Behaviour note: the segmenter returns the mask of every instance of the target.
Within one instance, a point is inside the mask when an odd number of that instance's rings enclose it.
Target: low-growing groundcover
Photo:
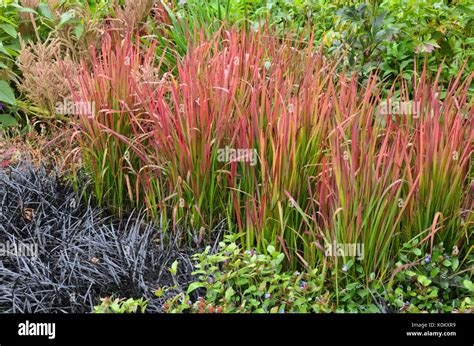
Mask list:
[[[385,284],[378,280],[374,280],[368,285],[363,284],[362,275],[357,278],[348,274],[348,267],[341,271],[339,280],[344,281],[338,294],[330,278],[338,275],[333,269],[289,272],[282,270],[283,253],[276,252],[274,246],[269,246],[267,255],[258,254],[253,250],[244,250],[235,243],[230,236],[225,241],[220,243],[220,251],[214,254],[209,254],[210,248],[193,257],[197,262],[194,273],[198,279],[189,285],[186,294],[180,294],[165,303],[165,309],[170,312],[227,313],[239,312],[276,313],[331,312],[369,312],[373,313],[420,312],[472,312],[474,287],[469,273],[472,269],[473,257],[463,259],[471,265],[461,270],[459,262],[464,260],[455,252],[448,255],[441,244],[434,249],[433,254],[420,257],[420,250],[411,244],[406,245],[389,283]],[[190,298],[189,293],[198,291],[201,295],[195,300]],[[351,264],[361,269],[360,264]]]
[[[157,312],[389,312],[472,312],[472,238],[474,227],[474,136],[472,4],[466,0],[446,1],[290,1],[230,0],[226,1],[104,0],[77,1],[5,0],[0,6],[0,155],[0,245],[34,244],[36,257],[9,249],[0,259],[0,310],[8,312],[83,312],[116,313]],[[44,148],[32,156],[55,154],[51,165],[40,168],[23,163],[18,151],[20,138],[29,143],[41,137],[38,143],[23,148]]]

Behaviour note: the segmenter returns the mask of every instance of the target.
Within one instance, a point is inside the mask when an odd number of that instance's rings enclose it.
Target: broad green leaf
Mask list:
[[[225,298],[228,302],[231,299],[235,292],[232,287],[230,287],[226,290],[225,294]]]
[[[0,28],[1,28],[9,35],[14,38],[18,37],[17,36],[17,32],[14,26],[13,26],[9,24],[0,24]]]
[[[425,276],[423,275],[419,275],[417,279],[419,283],[420,282],[423,286],[429,286],[432,281]]]
[[[0,42],[0,53],[2,53],[6,55],[11,57],[11,56],[10,52],[8,52],[1,41]]]
[[[16,100],[13,91],[6,81],[0,81],[0,102],[4,102],[9,104],[12,105],[16,105]]]
[[[81,24],[80,24],[75,27],[74,32],[75,35],[78,39],[81,38],[82,35],[84,31],[84,26]]]
[[[279,264],[284,260],[285,256],[283,253],[281,253],[277,256],[276,263],[277,264]]]
[[[268,245],[267,250],[269,254],[271,254],[275,251],[275,247],[272,245]]]
[[[435,277],[437,276],[440,271],[441,270],[437,267],[433,269],[432,269],[430,273],[430,276],[434,278]]]
[[[187,291],[188,294],[198,288],[205,287],[206,285],[205,283],[201,282],[194,282],[190,284]]]
[[[0,127],[5,127],[16,126],[18,123],[16,119],[12,116],[7,114],[0,114]]]
[[[380,309],[375,305],[374,304],[370,304],[368,307],[367,311],[371,313],[380,313]]]
[[[443,261],[443,265],[447,267],[449,267],[453,264],[452,263],[450,260],[446,259]]]
[[[43,3],[41,3],[38,7],[38,11],[42,16],[47,18],[51,20],[55,19],[54,18],[48,5],[49,4]]]
[[[451,266],[453,270],[456,270],[457,269],[459,265],[459,261],[458,258],[453,258],[452,262],[452,266]]]
[[[64,25],[71,21],[73,19],[74,19],[75,14],[74,10],[69,10],[61,15],[59,25],[58,23],[58,28],[60,28]]]
[[[470,292],[474,292],[474,285],[471,281],[466,279],[466,280],[463,281],[464,288],[465,286]]]

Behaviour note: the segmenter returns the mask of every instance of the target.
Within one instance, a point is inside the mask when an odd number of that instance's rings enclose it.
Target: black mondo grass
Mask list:
[[[123,220],[114,219],[102,211],[81,200],[81,192],[62,180],[56,173],[50,174],[45,168],[33,168],[24,164],[7,171],[0,171],[0,242],[3,250],[0,254],[0,313],[49,313],[53,312],[82,313],[92,312],[94,306],[100,303],[100,298],[105,296],[144,298],[149,300],[146,312],[160,312],[168,294],[156,298],[154,294],[159,287],[175,286],[178,291],[191,280],[192,265],[189,259],[190,250],[179,245],[179,234],[166,234],[152,224],[145,221],[142,213],[135,213]],[[179,261],[178,273],[173,278],[168,269],[175,260]]]

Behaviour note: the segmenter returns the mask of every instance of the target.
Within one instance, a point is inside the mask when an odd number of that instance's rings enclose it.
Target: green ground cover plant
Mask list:
[[[142,298],[135,300],[131,298],[125,300],[125,299],[116,298],[112,297],[101,298],[101,304],[94,307],[94,313],[138,313],[136,312],[144,313],[146,309],[147,303]]]
[[[196,264],[194,273],[196,280],[189,285],[187,291],[177,294],[165,304],[165,311],[172,312],[207,313],[277,313],[334,312],[367,313],[468,312],[473,310],[472,294],[474,290],[468,271],[472,270],[473,256],[462,258],[455,252],[448,255],[442,245],[437,246],[432,255],[417,256],[413,253],[421,251],[412,244],[408,244],[400,257],[390,283],[374,280],[369,285],[365,284],[362,275],[352,276],[346,271],[340,271],[345,278],[338,295],[336,296],[330,269],[288,272],[282,270],[283,253],[278,252],[270,245],[266,256],[253,250],[244,250],[234,242],[237,238],[227,237],[220,245],[219,251],[211,255],[209,247],[203,253],[195,255]]]

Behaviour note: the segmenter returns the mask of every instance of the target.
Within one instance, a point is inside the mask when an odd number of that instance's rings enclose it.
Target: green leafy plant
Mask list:
[[[20,49],[20,44],[19,33],[21,21],[20,14],[26,14],[34,11],[30,9],[22,7],[15,1],[8,0],[0,4],[0,90],[0,101],[5,105],[1,108],[14,107],[17,105],[15,93],[13,86],[14,82],[18,82],[18,72],[15,65],[15,60],[19,53]],[[2,118],[5,122],[6,116]]]
[[[17,120],[11,110],[7,110],[4,104],[0,102],[0,131],[4,130],[8,128],[16,127],[18,124]],[[0,88],[1,86],[3,81],[0,81]],[[2,135],[0,132],[0,136]]]
[[[452,248],[451,253],[447,253],[442,242],[434,247],[432,253],[425,253],[423,257],[421,252],[416,243],[406,243],[393,278],[397,283],[390,291],[390,299],[392,304],[401,311],[417,313],[425,311],[433,313],[450,312],[472,312],[474,308],[472,297],[474,290],[472,282],[472,273],[474,260],[472,254],[460,257],[457,247]],[[398,269],[405,268],[403,271]]]
[[[329,312],[328,301],[329,292],[323,292],[321,285],[324,276],[316,270],[307,273],[293,272],[286,272],[282,270],[282,263],[285,255],[276,251],[274,246],[268,245],[267,254],[259,254],[254,250],[244,250],[234,242],[238,238],[234,236],[226,236],[225,240],[219,244],[220,248],[217,253],[210,253],[210,247],[201,253],[194,256],[196,271],[192,274],[196,275],[197,280],[190,284],[186,293],[177,294],[174,298],[167,301],[165,308],[167,312],[227,313],[248,313],[252,312],[261,313],[317,312]],[[191,297],[201,293],[204,294],[193,301]]]
[[[334,269],[324,267],[320,273],[317,269],[301,272],[293,272],[284,270],[282,263],[284,255],[278,252],[270,244],[266,256],[253,250],[245,250],[237,243],[239,235],[227,235],[219,245],[218,252],[212,252],[208,246],[202,253],[194,254],[195,268],[195,279],[188,287],[186,291],[175,291],[174,287],[161,289],[156,295],[162,296],[163,292],[174,291],[164,305],[165,312],[179,313],[183,312],[196,313],[264,313],[315,312],[362,313],[449,312],[470,312],[474,308],[471,298],[474,288],[470,274],[473,262],[472,255],[461,258],[455,247],[450,255],[446,255],[442,242],[434,248],[432,255],[427,254],[423,255],[416,240],[405,244],[399,256],[399,261],[388,268],[392,275],[389,281],[377,279],[371,274],[371,281],[366,284],[363,266],[354,262],[347,264],[348,269],[353,266],[357,269],[354,276],[346,269],[342,269],[339,292],[335,292]],[[176,271],[176,262],[169,271]]]
[[[12,105],[16,105],[16,101],[14,93],[12,89],[7,82],[2,80],[1,82],[0,80],[0,102],[8,103],[8,104]]]
[[[361,3],[357,7],[352,5],[341,9],[337,12],[338,17],[334,28],[341,33],[340,40],[343,51],[347,51],[347,62],[349,66],[358,66],[362,71],[362,76],[367,76],[372,70],[376,69],[387,44],[394,39],[398,29],[394,22],[392,17],[388,16],[388,12],[375,5],[371,6],[367,3]],[[333,45],[333,49],[338,49],[339,47]]]
[[[126,299],[115,298],[111,296],[112,297],[100,298],[101,304],[94,307],[93,313],[117,313],[121,314],[126,313],[145,313],[147,301],[142,298],[136,300],[132,298]]]
[[[459,1],[448,3],[440,1],[427,1],[419,2],[406,0],[398,4],[388,1],[381,5],[390,12],[400,29],[398,41],[405,57],[400,60],[384,55],[383,69],[399,65],[406,70],[413,70],[413,60],[418,59],[421,63],[426,58],[428,62],[428,71],[434,75],[438,72],[438,66],[442,63],[445,67],[441,74],[441,81],[448,81],[460,71],[463,64],[467,59],[469,68],[465,72],[466,77],[474,66],[472,56],[474,45],[472,39],[472,25],[474,18],[474,5],[468,1]],[[403,63],[410,60],[410,64]],[[402,67],[398,64],[406,64]],[[398,75],[398,69],[394,75]],[[409,69],[404,68],[409,65]],[[389,48],[393,47],[395,42]]]
[[[32,10],[18,5],[17,1],[8,0],[0,4],[0,71],[5,74],[5,70],[13,68],[15,58],[18,54],[20,47],[18,31],[21,21],[18,13],[24,13],[35,12]]]

